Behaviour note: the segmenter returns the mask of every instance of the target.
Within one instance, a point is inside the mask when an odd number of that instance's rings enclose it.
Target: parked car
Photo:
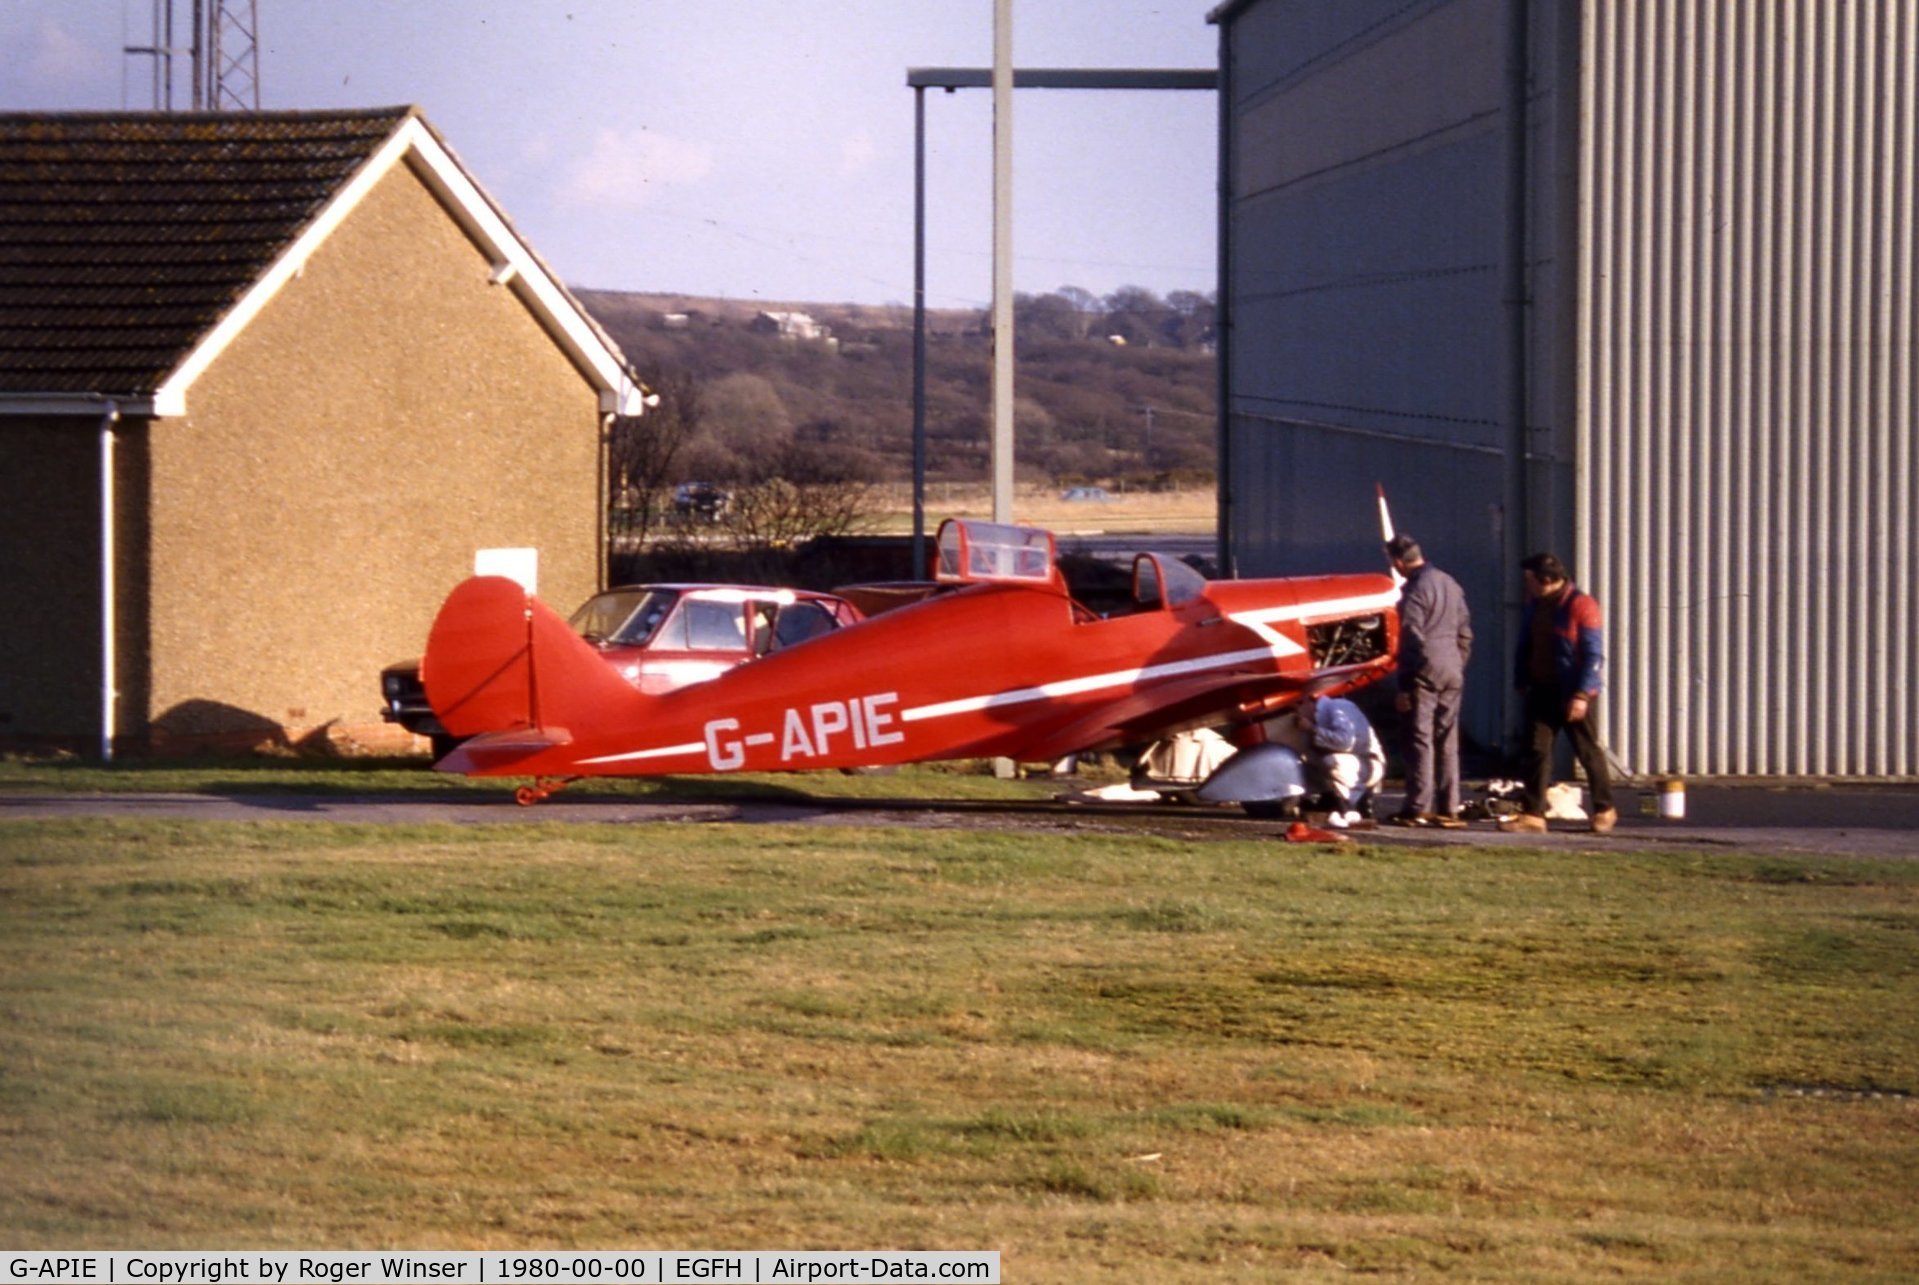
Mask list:
[[[709,522],[718,522],[725,516],[732,499],[730,492],[712,482],[684,482],[675,487],[673,501],[674,514],[682,520],[697,519]]]
[[[1060,498],[1066,502],[1080,502],[1103,503],[1110,502],[1112,498],[1104,488],[1096,486],[1074,486],[1063,491]]]
[[[626,585],[593,595],[570,616],[569,626],[600,651],[605,660],[638,690],[655,695],[707,680],[739,664],[862,620],[862,612],[845,598],[830,594],[774,587],[700,584]],[[426,697],[417,659],[389,665],[381,672],[382,718],[431,739],[436,759],[458,743],[436,719]]]

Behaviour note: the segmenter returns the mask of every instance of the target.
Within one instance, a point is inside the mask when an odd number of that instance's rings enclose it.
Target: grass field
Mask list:
[[[1325,854],[1268,844],[958,830],[707,825],[419,827],[92,821],[0,823],[0,1239],[12,1247],[998,1248],[1008,1281],[1244,1278],[1293,1269],[1508,1278],[1909,1278],[1919,1263],[1919,865],[1768,857],[1365,848]]]
[[[1111,490],[1105,502],[1064,501],[1062,488],[1023,486],[1014,494],[1015,519],[1023,524],[1040,526],[1062,534],[1087,531],[1208,533],[1216,529],[1218,496],[1212,488],[1160,492]],[[991,488],[938,483],[930,485],[925,499],[929,532],[945,517],[990,518],[992,510]],[[911,531],[911,487],[890,487],[881,489],[877,530],[892,532]]]

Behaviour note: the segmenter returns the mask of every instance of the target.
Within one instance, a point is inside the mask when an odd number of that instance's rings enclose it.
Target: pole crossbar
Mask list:
[[[1137,90],[1212,90],[1218,87],[1218,73],[1212,69],[1016,68],[1012,71],[1014,88]],[[934,88],[952,91],[964,88],[991,88],[992,78],[991,68],[932,67],[907,69],[907,85],[912,88]]]

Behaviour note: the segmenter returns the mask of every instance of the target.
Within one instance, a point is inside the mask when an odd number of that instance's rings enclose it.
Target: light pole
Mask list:
[[[951,93],[963,88],[987,88],[995,85],[992,68],[908,68],[907,85],[915,91],[915,229],[913,445],[914,472],[913,487],[914,526],[913,557],[916,571],[925,571],[924,495],[925,479],[925,130],[924,89],[937,87]],[[1011,69],[1011,88],[1126,90],[1215,90],[1220,78],[1215,70],[1099,69]],[[1009,479],[1013,472],[1011,432],[1008,428],[1004,464],[994,459],[995,486],[1002,470]],[[1009,321],[1005,338],[1010,361],[1012,335]],[[1011,307],[1010,284],[1007,291],[1007,309]],[[1000,445],[996,434],[995,455]]]

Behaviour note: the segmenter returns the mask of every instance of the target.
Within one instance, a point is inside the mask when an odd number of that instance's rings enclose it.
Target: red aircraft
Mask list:
[[[1386,573],[1211,582],[1183,563],[1148,552],[1134,560],[1131,609],[1101,617],[1073,600],[1057,567],[1052,534],[1031,528],[953,519],[939,529],[936,581],[923,599],[749,661],[702,683],[655,695],[634,690],[556,614],[509,579],[480,576],[455,587],[431,628],[422,669],[428,700],[449,732],[470,738],[436,766],[466,775],[535,777],[516,797],[531,804],[576,778],[830,769],[984,757],[1048,763],[1074,753],[1134,747],[1198,726],[1223,729],[1242,748],[1214,774],[1205,797],[1248,803],[1279,797],[1260,744],[1259,725],[1294,704],[1308,685],[1327,695],[1363,687],[1390,673],[1398,640],[1397,583]]]

